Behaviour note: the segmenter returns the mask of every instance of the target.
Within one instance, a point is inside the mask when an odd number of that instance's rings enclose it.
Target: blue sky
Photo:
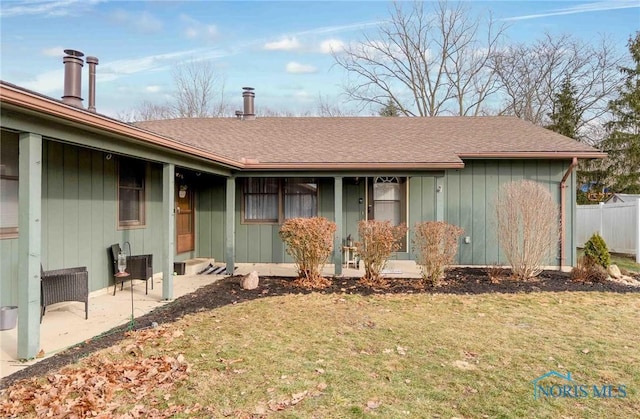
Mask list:
[[[335,66],[329,51],[362,37],[363,32],[371,31],[387,18],[390,3],[385,1],[233,1],[172,1],[30,0],[24,1],[0,0],[1,79],[56,98],[62,96],[63,78],[62,49],[76,49],[101,60],[97,70],[97,112],[114,116],[144,101],[163,103],[172,89],[171,71],[176,64],[199,57],[209,59],[225,80],[226,99],[233,109],[241,109],[241,87],[248,86],[256,87],[256,107],[299,113],[316,111],[319,97],[345,108],[350,106],[341,102],[340,87],[345,78],[345,71]],[[628,37],[640,29],[640,1],[467,1],[474,14],[492,12],[493,18],[509,25],[507,42],[526,42],[539,38],[547,31],[554,34],[567,33],[585,41],[596,40],[601,33],[609,36],[621,53],[625,53]],[[86,103],[87,70],[83,74],[83,95]]]

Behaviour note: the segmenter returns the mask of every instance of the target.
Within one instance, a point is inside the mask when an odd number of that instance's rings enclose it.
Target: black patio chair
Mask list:
[[[121,251],[121,248],[119,244],[113,244],[108,250],[110,256],[113,269],[114,281],[114,290],[113,295],[115,295],[118,281],[120,281],[122,291],[125,281],[137,279],[145,281],[145,294],[148,294],[148,285],[151,280],[151,287],[153,290],[153,271],[152,254],[140,255],[126,255],[126,267],[125,271],[130,275],[125,277],[116,277],[115,275],[118,271],[117,262],[118,264],[118,255]]]
[[[85,305],[85,319],[88,319],[88,297],[89,293],[88,280],[88,272],[86,267],[79,267],[63,269],[44,271],[41,265],[41,312],[40,321],[41,323],[47,306],[53,304],[61,302],[72,301],[83,302]]]

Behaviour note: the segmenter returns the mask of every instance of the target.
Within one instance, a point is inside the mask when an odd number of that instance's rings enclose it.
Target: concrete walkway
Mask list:
[[[133,293],[133,309],[134,317],[142,316],[157,307],[166,304],[162,299],[162,278],[157,276],[154,279],[154,290],[149,289],[149,294],[145,295],[143,281],[133,281],[133,289],[128,281],[121,292],[119,288],[113,297],[113,286],[90,293],[89,304],[89,318],[85,321],[84,312],[84,304],[73,302],[60,303],[48,306],[41,325],[40,347],[44,353],[44,357],[22,362],[17,358],[17,328],[0,332],[0,378],[7,376],[69,347],[99,335],[115,327],[127,323],[131,318]],[[174,298],[190,293],[201,287],[225,277],[225,275],[182,275],[174,277]],[[277,276],[294,277],[296,273],[294,264],[246,264],[237,264],[236,275],[243,275],[255,270],[261,276]],[[414,263],[405,263],[401,261],[391,261],[387,276],[419,277],[419,273]],[[365,271],[361,269],[343,269],[343,277],[361,277]],[[324,274],[329,277],[333,276],[334,265],[325,265]]]

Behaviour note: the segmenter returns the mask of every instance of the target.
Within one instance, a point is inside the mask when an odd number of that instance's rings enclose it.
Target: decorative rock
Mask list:
[[[257,271],[253,271],[241,278],[240,285],[241,287],[246,290],[252,290],[257,288],[259,283],[259,277]]]
[[[614,264],[610,264],[608,268],[608,273],[612,278],[621,279],[623,275],[622,274],[618,266]]]

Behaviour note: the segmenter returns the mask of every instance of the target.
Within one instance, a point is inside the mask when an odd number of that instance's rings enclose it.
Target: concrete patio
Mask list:
[[[156,275],[154,279],[154,290],[149,289],[149,294],[145,295],[143,281],[133,281],[133,290],[129,287],[131,282],[125,283],[123,291],[119,289],[113,297],[113,287],[92,292],[89,299],[89,318],[85,321],[83,304],[73,302],[61,303],[48,306],[41,325],[40,345],[45,357],[21,362],[17,356],[17,327],[10,330],[0,331],[0,378],[7,376],[55,354],[69,347],[101,334],[117,326],[125,324],[131,320],[132,296],[133,291],[133,311],[136,318],[168,302],[162,300],[162,278]],[[190,293],[201,287],[225,277],[227,275],[198,275],[193,273],[201,270],[197,264],[187,274],[174,276],[174,298]],[[242,263],[236,265],[235,275],[243,275],[255,270],[261,276],[277,276],[294,277],[296,273],[294,264],[266,264]],[[410,261],[389,261],[387,277],[396,276],[420,278],[416,264]],[[361,266],[360,269],[343,268],[343,277],[359,277],[365,273]],[[329,277],[333,276],[334,265],[325,265],[324,274]]]

